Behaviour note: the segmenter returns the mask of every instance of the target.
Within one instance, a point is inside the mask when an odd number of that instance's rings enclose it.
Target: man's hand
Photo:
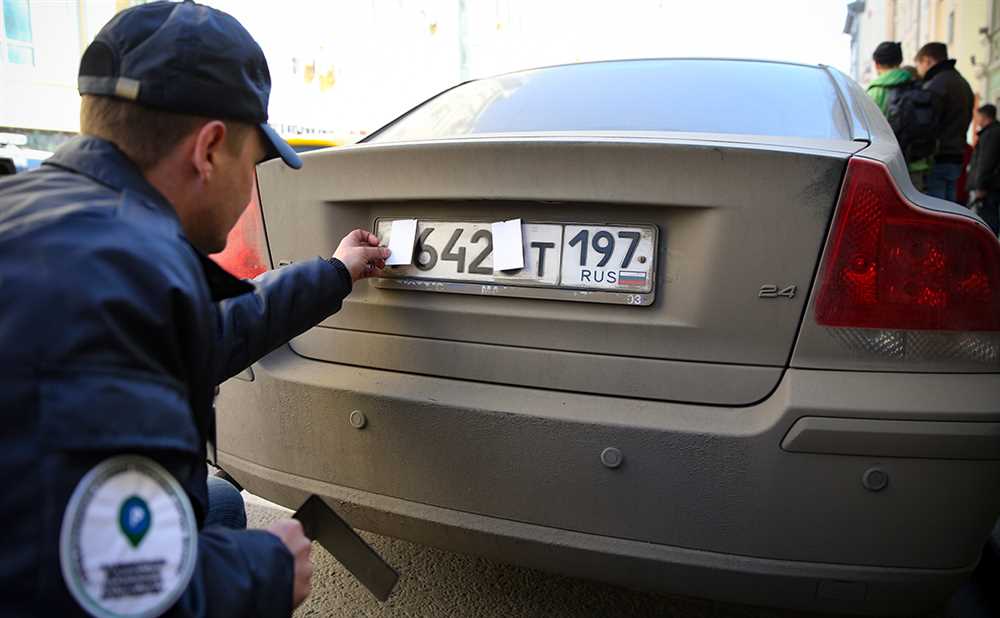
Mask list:
[[[343,238],[333,256],[342,262],[348,269],[354,282],[369,277],[380,275],[382,270],[385,266],[385,259],[389,257],[390,252],[387,248],[379,247],[378,238],[370,232],[360,229],[356,229]]]
[[[278,537],[286,545],[294,560],[294,571],[292,609],[296,608],[307,598],[311,591],[311,580],[313,569],[310,558],[311,550],[311,541],[305,536],[300,522],[293,519],[282,519],[269,526],[268,531]]]

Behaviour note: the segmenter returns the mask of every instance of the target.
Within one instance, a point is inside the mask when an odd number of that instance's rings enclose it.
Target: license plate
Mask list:
[[[420,221],[417,226],[417,239],[412,264],[386,268],[382,277],[374,280],[377,287],[499,296],[554,299],[644,306],[652,303],[655,293],[655,258],[657,254],[657,227],[650,225],[604,225],[524,222],[522,226],[524,268],[516,271],[493,271],[493,241],[490,222]],[[388,243],[392,219],[378,219],[375,232],[384,246]]]

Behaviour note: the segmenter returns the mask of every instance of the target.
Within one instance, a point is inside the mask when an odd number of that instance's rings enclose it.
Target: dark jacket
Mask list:
[[[0,180],[0,445],[0,532],[0,616],[67,616],[84,614],[67,590],[60,567],[60,526],[71,494],[85,473],[115,454],[135,454],[153,459],[176,479],[191,501],[199,533],[194,574],[169,616],[288,616],[291,611],[293,559],[282,543],[268,532],[202,527],[207,504],[205,443],[214,437],[213,387],[339,309],[352,284],[344,264],[317,258],[267,273],[249,283],[232,277],[186,242],[175,211],[110,142],[84,137],[69,142],[40,169]]]
[[[940,119],[939,145],[934,162],[947,163],[962,163],[965,146],[967,142],[966,136],[972,117],[974,104],[974,94],[968,83],[955,68],[955,59],[940,62],[929,70],[925,77],[923,87],[935,94],[936,117]]]
[[[994,121],[979,131],[978,135],[979,139],[970,161],[967,186],[969,190],[978,190],[990,192],[1000,192],[1000,124]]]

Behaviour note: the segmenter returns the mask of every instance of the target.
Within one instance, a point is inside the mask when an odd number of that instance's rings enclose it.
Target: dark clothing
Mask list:
[[[968,181],[969,183],[968,169],[974,149],[971,144],[967,144],[964,153],[962,164],[962,172],[956,184],[956,202],[960,204],[969,204],[969,196]]]
[[[980,202],[979,214],[995,234],[1000,233],[1000,214],[997,209],[1000,205],[1000,123],[994,121],[979,131],[978,136],[978,142],[974,151],[969,166],[969,190],[983,191],[987,194]]]
[[[957,202],[957,193],[958,181],[962,172],[962,163],[935,162],[926,178],[926,193],[931,196],[953,202]]]
[[[994,234],[1000,235],[1000,190],[993,192],[989,192],[983,200],[979,212],[979,214],[990,228]]]
[[[897,68],[885,72],[875,78],[868,87],[867,91],[892,126],[893,120],[889,115],[891,104],[904,92],[912,88],[918,88],[914,83],[914,79],[908,71]],[[931,157],[925,157],[915,160],[907,160],[908,169],[915,186],[919,191],[924,191],[926,173],[931,169]],[[897,134],[897,140],[901,136]],[[907,156],[905,150],[903,156]]]
[[[968,83],[955,68],[954,59],[940,62],[928,71],[924,80],[923,88],[935,94],[936,117],[940,119],[939,143],[935,159],[935,163],[962,163],[964,150],[967,141],[966,136],[972,117],[974,104],[974,94]]]
[[[895,68],[879,75],[871,81],[867,89],[867,93],[877,104],[883,115],[887,115],[890,96],[894,90],[913,82],[913,77],[909,72],[900,68]]]
[[[114,454],[135,454],[154,459],[177,480],[191,501],[199,530],[195,573],[168,616],[287,616],[291,613],[293,558],[278,538],[266,532],[203,527],[208,503],[205,441],[214,439],[213,387],[337,310],[352,285],[345,265],[318,258],[269,272],[248,283],[231,276],[187,243],[175,211],[115,146],[97,138],[79,137],[66,144],[38,170],[0,180],[0,411],[4,428],[0,438],[0,477],[7,481],[0,498],[0,614],[7,616],[84,614],[67,589],[60,567],[60,527],[70,495],[84,474]]]
[[[245,505],[241,493],[234,485],[223,479],[209,474],[207,481],[207,488],[208,508],[204,523],[204,527],[219,526],[235,529],[246,529],[247,523]]]
[[[969,190],[975,190],[991,192],[1000,190],[1000,124],[993,122],[978,132],[978,142],[970,160],[968,186]]]
[[[949,618],[994,618],[1000,615],[1000,586],[996,586],[1000,578],[1000,521],[998,521],[981,555],[980,560],[971,577],[963,583],[951,599],[947,609],[943,615]]]

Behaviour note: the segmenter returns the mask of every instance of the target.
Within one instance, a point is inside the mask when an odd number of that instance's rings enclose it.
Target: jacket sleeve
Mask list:
[[[886,115],[886,108],[887,90],[885,87],[878,85],[872,85],[868,87],[867,92],[879,108],[883,115]]]
[[[189,281],[175,277],[180,271],[168,271],[138,250],[113,246],[91,250],[64,261],[60,279],[49,282],[50,297],[64,299],[58,314],[73,320],[73,327],[48,347],[48,356],[38,379],[40,449],[44,506],[37,510],[47,518],[42,541],[41,581],[51,582],[51,602],[74,606],[60,571],[60,527],[71,499],[85,475],[103,462],[120,455],[138,456],[158,463],[184,490],[184,496],[156,503],[183,503],[197,483],[204,483],[203,442],[195,423],[184,376],[185,339],[177,334],[195,320],[198,304],[191,301]],[[193,574],[166,615],[188,617],[211,616],[287,616],[291,615],[293,559],[278,537],[263,531],[243,531],[209,528],[198,531]],[[117,508],[113,503],[125,494],[107,494],[100,508]],[[191,515],[188,524],[197,531],[197,523]],[[118,531],[109,523],[109,539]]]
[[[931,93],[931,100],[936,131],[939,137],[942,129],[943,121],[947,109],[947,100],[946,93],[940,80],[933,79],[923,82],[922,89]]]
[[[352,281],[348,268],[338,260],[326,260],[318,257],[311,260],[286,266],[274,271],[270,271],[252,280],[255,291],[217,303],[218,340],[215,377],[219,383],[238,373],[266,354],[317,324],[340,309],[344,298],[352,291]]]
[[[54,518],[46,527],[47,548],[59,544],[60,520],[83,477],[101,463],[120,455],[141,456],[155,461],[182,486],[204,480],[191,472],[194,466],[204,466],[185,391],[170,380],[146,370],[99,367],[89,367],[48,372],[41,383],[43,427],[46,433],[46,451],[39,466],[52,474],[44,483],[47,490],[45,499]],[[293,577],[293,558],[278,537],[262,530],[233,530],[214,527],[199,530],[193,574],[167,615],[182,618],[218,616],[290,617]],[[54,575],[61,569],[57,551],[51,551],[52,559],[42,561],[43,568]],[[66,595],[65,586],[58,594]]]
[[[199,561],[188,592],[175,607],[174,613],[179,616],[255,616],[266,617],[291,615],[294,564],[292,556],[276,536],[263,530],[232,530],[218,527],[204,529],[199,536]]]

